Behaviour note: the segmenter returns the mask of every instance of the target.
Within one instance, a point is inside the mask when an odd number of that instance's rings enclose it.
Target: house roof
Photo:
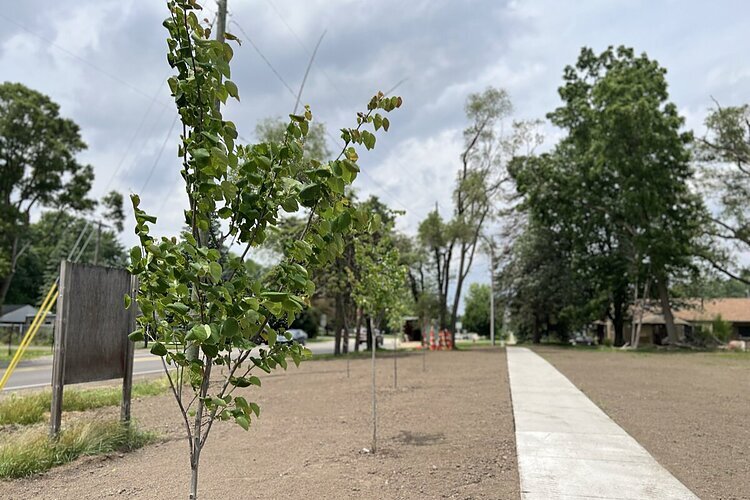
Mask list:
[[[2,316],[15,310],[24,306],[24,304],[3,304],[1,308],[0,309],[0,316]]]
[[[17,307],[13,306],[11,310],[0,316],[0,323],[13,324],[25,323],[27,316],[33,316],[37,313],[37,309],[30,305],[22,305]],[[3,312],[5,312],[5,308],[3,308]]]
[[[675,316],[687,321],[694,322],[704,322],[713,321],[719,314],[724,321],[735,322],[739,323],[744,322],[750,323],[750,298],[719,298],[717,299],[690,299],[685,301],[686,306],[674,311]]]
[[[644,313],[641,323],[648,325],[661,325],[666,324],[663,314],[648,313]],[[688,321],[683,319],[676,314],[674,316],[674,323],[678,325],[689,325]]]

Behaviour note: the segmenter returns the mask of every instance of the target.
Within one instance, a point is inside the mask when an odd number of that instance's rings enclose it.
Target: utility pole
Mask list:
[[[95,245],[95,249],[93,263],[94,265],[98,265],[99,256],[100,248],[101,232],[102,224],[100,220],[97,225],[97,232]]]
[[[488,248],[490,259],[490,331],[491,343],[494,347],[496,345],[495,336],[495,312],[494,289],[494,269],[495,265],[494,258],[494,240],[484,235],[480,235],[485,241]]]
[[[216,40],[223,43],[225,39],[227,8],[227,0],[217,0],[218,11],[217,14],[217,27],[215,37]],[[210,247],[210,236],[211,226],[209,223],[209,231],[198,229],[198,239],[202,247]],[[195,344],[191,344],[186,350],[185,354],[188,361],[198,360],[200,356],[199,347]],[[219,99],[216,99],[215,104],[216,109],[219,110],[221,103]],[[193,298],[197,299],[197,293],[193,290]]]
[[[221,42],[225,42],[226,23],[227,9],[227,0],[217,0],[218,11],[217,14],[217,23],[216,40]]]

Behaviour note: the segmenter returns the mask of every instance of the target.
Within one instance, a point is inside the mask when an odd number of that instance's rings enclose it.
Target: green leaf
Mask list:
[[[160,343],[161,342],[157,342],[152,345],[152,346],[150,350],[151,353],[158,356],[164,356],[168,353],[167,349],[164,344]]]
[[[235,417],[235,419],[236,423],[242,427],[246,432],[249,428],[250,423],[248,419],[248,418],[243,415],[240,415]]]
[[[308,201],[314,201],[321,197],[321,190],[320,185],[316,184],[308,184],[300,191],[299,195],[301,200]]]
[[[227,337],[234,337],[239,331],[239,324],[237,320],[232,317],[228,317],[224,322],[222,328],[222,334]]]
[[[183,315],[187,314],[191,310],[188,306],[180,302],[175,302],[166,306],[166,309],[178,314]]]
[[[352,162],[356,162],[359,158],[358,155],[353,147],[350,147],[346,149],[345,154],[346,158]]]
[[[141,329],[137,329],[129,334],[128,336],[131,341],[136,342],[144,340],[144,337],[143,332]]]
[[[248,403],[250,408],[256,416],[257,417],[259,417],[260,413],[260,406],[253,402],[250,402]]]
[[[140,261],[142,257],[141,248],[137,246],[130,249],[130,255],[131,263],[134,264]]]
[[[129,309],[132,301],[130,295],[126,294],[124,296],[124,301],[125,309]]]
[[[209,272],[212,278],[215,283],[220,283],[222,276],[222,269],[221,265],[217,262],[211,262],[209,265]]]
[[[227,90],[228,94],[234,98],[238,101],[240,101],[238,90],[236,84],[229,80],[226,80],[224,83],[225,89]]]
[[[263,292],[262,297],[269,300],[273,302],[282,302],[288,299],[290,293],[284,292]]]
[[[248,413],[253,410],[251,410],[249,405],[247,401],[244,397],[240,396],[237,396],[234,400],[235,402],[235,406],[241,410],[245,413]]]
[[[185,338],[186,341],[194,341],[203,342],[209,338],[211,334],[210,326],[205,324],[195,325],[189,332]]]

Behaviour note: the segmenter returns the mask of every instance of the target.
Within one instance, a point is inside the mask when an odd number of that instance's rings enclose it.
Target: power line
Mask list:
[[[58,45],[53,41],[39,34],[20,23],[0,12],[0,16],[8,22],[43,41],[63,53],[85,65],[97,72],[117,82],[138,94],[148,99],[152,99],[149,94],[116,75],[109,72],[101,68],[87,60],[68,50]],[[166,103],[159,102],[160,106],[169,107]]]
[[[240,30],[240,31],[247,39],[283,85],[296,100],[297,97],[295,93],[268,59],[259,48],[248,36],[242,27],[236,20],[232,19],[231,22],[235,24]],[[378,182],[370,175],[365,171],[361,169],[361,173],[367,178],[379,189],[385,194],[386,194],[396,203],[400,205],[406,210],[410,210],[409,208],[387,189]],[[407,80],[407,78],[404,78],[391,88],[385,95],[387,95]],[[335,138],[327,128],[325,133],[337,144],[341,145],[339,139]]]
[[[296,95],[290,86],[284,79],[260,50],[258,47],[247,34],[239,23],[233,19],[230,22],[234,23],[238,27],[245,38],[253,47],[266,64],[290,93],[292,97],[296,99]]]
[[[105,193],[109,188],[122,167],[136,139],[139,135],[149,113],[152,108],[163,85],[165,79],[162,79],[156,91],[151,98],[149,105],[143,115],[134,133],[131,137],[117,166],[111,175],[109,181],[104,189]]]
[[[155,159],[148,175],[141,188],[140,192],[144,193],[147,186],[150,181],[155,170],[166,146],[171,136],[178,119],[179,115],[175,113],[172,123],[168,132],[165,137],[160,149]]]

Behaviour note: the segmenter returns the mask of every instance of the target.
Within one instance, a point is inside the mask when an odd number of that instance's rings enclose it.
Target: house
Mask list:
[[[672,309],[677,336],[681,338],[689,337],[697,327],[711,330],[715,321],[719,318],[728,323],[731,329],[730,339],[750,340],[750,298],[718,298],[714,299],[682,299]],[[639,345],[662,345],[667,337],[666,324],[661,308],[657,301],[647,303],[642,312],[640,335],[638,341]],[[594,322],[590,327],[602,343],[604,337],[614,339],[614,329],[610,320]],[[633,331],[632,322],[626,321],[624,325],[624,335],[626,342],[630,342]],[[639,311],[635,308],[631,308],[631,315],[638,321]]]
[[[750,339],[750,298],[720,298],[716,299],[694,299],[687,301],[685,306],[675,311],[675,315],[695,326],[704,326],[709,327],[718,317],[731,325],[731,339]]]
[[[27,324],[27,316],[33,318],[37,312],[37,308],[30,305],[3,305],[2,308],[0,318],[0,327],[18,327]]]

